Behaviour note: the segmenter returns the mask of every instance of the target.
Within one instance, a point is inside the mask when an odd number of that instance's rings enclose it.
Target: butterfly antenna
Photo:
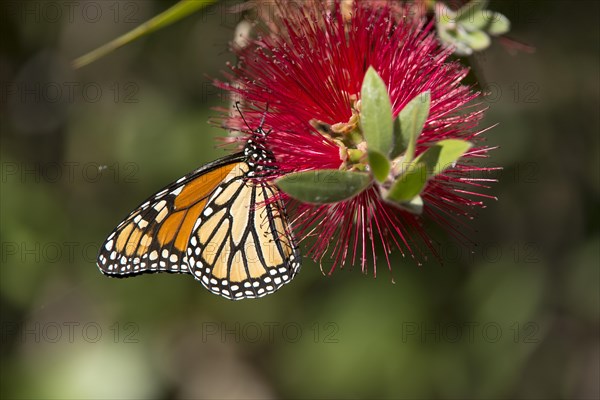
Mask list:
[[[245,118],[240,108],[240,102],[236,100],[235,106],[237,110],[242,118],[249,131],[260,133],[264,136],[266,137],[271,131],[265,132],[262,128],[265,122],[266,116],[268,112],[268,103],[267,103],[265,112],[264,112],[260,122],[259,127],[255,130],[251,127]]]
[[[268,112],[269,106],[269,105],[267,102],[266,105],[265,111],[262,116],[260,124],[258,128],[258,130],[262,132],[263,133],[265,137],[272,131],[270,130],[267,132],[266,132],[262,129],[265,122],[266,116]]]
[[[235,102],[235,106],[238,112],[242,118],[245,124],[250,131],[254,130],[252,129],[247,121],[244,116],[240,108],[240,103],[241,102],[237,101]]]
[[[265,122],[266,116],[268,112],[268,104],[267,102],[266,107],[265,112],[264,112],[258,129],[262,129],[263,126]]]

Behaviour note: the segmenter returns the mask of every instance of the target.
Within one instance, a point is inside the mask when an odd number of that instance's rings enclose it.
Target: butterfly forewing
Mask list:
[[[209,196],[236,165],[240,163],[241,154],[224,158],[204,166],[166,187],[151,197],[132,212],[109,236],[100,249],[98,260],[98,266],[103,273],[117,277],[125,277],[142,273],[162,271],[176,273],[189,273],[186,258],[186,250],[192,230],[202,211]]]

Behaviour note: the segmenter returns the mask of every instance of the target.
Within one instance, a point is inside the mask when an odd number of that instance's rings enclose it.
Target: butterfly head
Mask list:
[[[246,143],[243,151],[250,169],[248,176],[253,177],[263,177],[267,175],[271,175],[277,168],[275,165],[275,158],[273,153],[267,146],[266,139],[269,132],[266,132],[260,127],[254,131]]]

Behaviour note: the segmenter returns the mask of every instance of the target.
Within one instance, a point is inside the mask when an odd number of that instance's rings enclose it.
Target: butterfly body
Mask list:
[[[264,145],[265,133],[259,128],[247,142],[242,152],[225,157],[201,167],[161,190],[137,208],[109,235],[98,256],[98,266],[104,274],[115,277],[125,277],[154,272],[189,273],[213,293],[231,299],[256,298],[274,292],[294,277],[299,270],[301,259],[287,219],[284,206],[279,197],[279,190],[266,179],[275,170],[273,154]]]

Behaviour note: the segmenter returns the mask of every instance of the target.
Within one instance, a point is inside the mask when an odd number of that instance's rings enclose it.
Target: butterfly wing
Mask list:
[[[195,278],[212,292],[230,299],[256,298],[272,293],[291,280],[300,269],[300,257],[288,224],[284,206],[281,201],[277,200],[278,190],[274,185],[265,182],[261,183],[244,178],[250,169],[248,163],[240,163],[232,169],[216,191],[211,195],[193,230],[187,250],[188,264]]]
[[[225,178],[243,159],[243,154],[235,154],[205,165],[164,188],[135,209],[109,236],[100,249],[97,265],[104,274],[117,277],[126,277],[149,272],[160,272],[185,273],[189,272],[185,252],[194,226],[206,204],[209,197]]]

